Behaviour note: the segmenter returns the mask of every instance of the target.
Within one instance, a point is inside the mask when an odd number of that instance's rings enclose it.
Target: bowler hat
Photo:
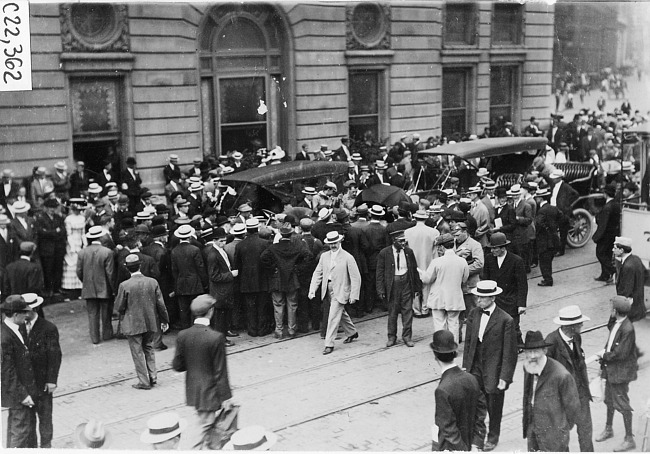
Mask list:
[[[432,350],[437,353],[452,353],[457,351],[458,345],[454,339],[453,334],[448,330],[443,329],[438,331],[434,332],[432,341],[429,345]]]
[[[29,308],[24,298],[20,295],[9,295],[3,304],[0,304],[0,309],[7,312],[25,312],[29,310]]]
[[[152,227],[151,232],[151,237],[154,238],[160,237],[162,236],[166,236],[168,233],[166,228],[165,225],[156,225]]]
[[[511,242],[507,239],[505,234],[500,232],[498,232],[491,235],[489,246],[491,248],[497,247],[501,247],[505,246]]]
[[[526,334],[524,343],[517,346],[520,348],[526,350],[536,349],[549,347],[554,345],[546,342],[541,331],[528,331]]]
[[[220,227],[217,228],[213,230],[213,235],[214,239],[219,239],[226,238],[227,234],[224,228]]]
[[[52,198],[45,200],[43,206],[47,208],[56,208],[59,206],[59,202],[55,199],[50,199]]]

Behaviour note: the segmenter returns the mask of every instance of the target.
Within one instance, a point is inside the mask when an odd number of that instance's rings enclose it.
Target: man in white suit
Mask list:
[[[435,248],[435,242],[439,234],[438,230],[428,226],[424,223],[429,217],[425,210],[418,210],[413,216],[417,222],[415,226],[407,229],[404,232],[409,248],[413,250],[418,268],[422,270],[426,270],[433,259],[437,256]],[[427,305],[427,300],[430,288],[430,284],[423,284],[422,292],[419,298],[415,298],[413,302],[413,307],[414,317],[419,318],[424,318],[430,316],[430,310]]]
[[[329,246],[330,250],[322,254],[312,277],[308,296],[310,300],[314,298],[319,285],[322,283],[321,290],[321,297],[324,302],[327,297],[330,302],[330,308],[325,343],[324,355],[330,354],[334,349],[334,342],[339,324],[342,324],[346,337],[343,343],[349,343],[358,338],[358,333],[350,317],[345,310],[345,304],[355,304],[359,298],[361,282],[361,276],[355,260],[352,255],[341,248],[343,237],[336,231],[327,233],[324,243]]]

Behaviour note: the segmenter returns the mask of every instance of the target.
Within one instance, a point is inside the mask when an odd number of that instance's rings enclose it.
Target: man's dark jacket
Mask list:
[[[496,281],[498,286],[504,291],[495,297],[498,305],[509,308],[511,310],[517,307],[526,307],[527,303],[528,284],[523,259],[508,251],[500,269],[498,265],[497,258],[491,254],[485,255],[485,262],[483,270],[483,279]]]

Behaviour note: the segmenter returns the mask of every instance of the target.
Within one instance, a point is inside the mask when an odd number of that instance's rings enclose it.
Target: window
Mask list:
[[[355,71],[349,73],[349,135],[351,139],[361,140],[371,133],[373,142],[380,138],[379,118],[380,110],[381,71]]]
[[[494,10],[492,28],[492,33],[493,43],[500,44],[521,44],[522,38],[523,6],[519,4],[514,4],[510,3],[506,4],[499,3],[494,5]]]
[[[514,109],[517,92],[517,78],[518,74],[517,67],[511,66],[491,66],[490,89],[490,125],[498,125],[508,121],[515,123],[514,118]]]
[[[473,4],[447,4],[445,8],[444,39],[444,44],[461,44],[470,45],[474,44],[476,32],[475,15],[475,8]]]
[[[464,133],[467,131],[468,117],[468,90],[469,70],[453,68],[455,69],[443,69],[442,92],[442,134],[448,137],[454,133]]]

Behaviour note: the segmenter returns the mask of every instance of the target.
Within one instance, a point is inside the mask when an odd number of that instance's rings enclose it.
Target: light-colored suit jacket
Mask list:
[[[114,255],[111,250],[103,246],[96,244],[91,244],[79,251],[76,270],[77,276],[83,283],[81,297],[85,299],[89,298],[94,299],[106,299],[111,297],[113,293],[112,291],[115,280],[115,274]]]
[[[120,314],[122,331],[124,335],[135,335],[147,332],[157,332],[158,316],[161,323],[169,323],[168,315],[160,288],[156,280],[141,274],[136,274],[120,284],[115,302],[115,311]]]
[[[465,309],[462,286],[467,280],[469,275],[469,270],[468,265],[465,259],[457,256],[453,249],[447,249],[444,256],[434,259],[426,270],[421,275],[422,282],[431,284],[430,290],[427,301],[427,306],[432,309],[452,311],[461,311]]]
[[[341,304],[346,304],[353,300],[358,300],[360,292],[361,278],[359,270],[355,260],[351,254],[341,248],[337,254],[335,263],[331,263],[331,250],[323,253],[313,274],[310,286],[309,294],[314,296],[321,282],[321,298],[325,298],[327,291],[327,280],[331,280],[332,284],[333,292],[330,296],[331,299]]]

